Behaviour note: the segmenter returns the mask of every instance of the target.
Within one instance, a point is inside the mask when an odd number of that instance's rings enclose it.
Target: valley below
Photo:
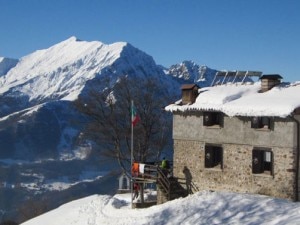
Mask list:
[[[51,160],[47,160],[32,162],[19,161],[5,159],[7,160],[0,160],[0,200],[0,221],[10,220],[19,221],[24,221],[57,207],[69,201],[94,194],[115,194],[118,187],[118,171],[112,168],[113,162],[109,161],[79,160],[59,161]]]

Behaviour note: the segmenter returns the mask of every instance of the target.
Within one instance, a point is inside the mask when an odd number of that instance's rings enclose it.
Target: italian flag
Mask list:
[[[132,125],[135,126],[140,120],[140,119],[136,111],[136,109],[134,105],[132,105],[131,115],[132,121]]]

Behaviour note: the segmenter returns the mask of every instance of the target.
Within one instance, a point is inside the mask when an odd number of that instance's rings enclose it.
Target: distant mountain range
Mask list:
[[[217,73],[217,70],[212,69],[204,65],[200,66],[195,63],[191,61],[183,61],[182,63],[173,65],[168,69],[166,70],[166,74],[170,75],[179,79],[180,79],[180,82],[189,83],[197,83],[200,87],[204,87],[209,86],[211,85],[216,73]]]
[[[66,154],[72,155],[77,148],[75,141],[82,127],[69,122],[80,119],[78,114],[71,104],[81,94],[88,90],[96,80],[101,82],[102,79],[109,78],[114,82],[121,76],[125,74],[133,78],[155,77],[159,80],[162,88],[167,88],[174,96],[174,100],[178,99],[180,92],[179,88],[182,83],[198,83],[200,87],[210,85],[217,71],[204,66],[200,66],[191,61],[185,61],[167,68],[157,65],[152,57],[128,43],[124,42],[119,42],[107,45],[98,41],[87,42],[79,40],[74,36],[47,49],[36,51],[18,60],[14,59],[0,58],[0,149],[1,147],[0,158],[34,159],[39,158],[59,158]]]

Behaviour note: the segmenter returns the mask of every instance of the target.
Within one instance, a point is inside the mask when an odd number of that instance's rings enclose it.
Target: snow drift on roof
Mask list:
[[[260,81],[255,83],[248,85],[230,84],[199,89],[200,94],[197,98],[195,103],[190,105],[171,104],[165,108],[168,111],[174,112],[175,111],[220,111],[231,117],[236,116],[269,116],[286,117],[291,114],[296,108],[300,107],[300,81],[292,84],[282,84],[264,93],[260,93],[261,85]]]

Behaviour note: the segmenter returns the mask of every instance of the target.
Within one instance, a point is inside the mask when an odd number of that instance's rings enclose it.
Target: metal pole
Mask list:
[[[133,164],[133,122],[132,124],[133,120],[133,108],[134,104],[132,99],[131,102],[131,166],[130,170],[132,168]],[[133,185],[132,170],[131,173],[131,209],[133,206]]]

